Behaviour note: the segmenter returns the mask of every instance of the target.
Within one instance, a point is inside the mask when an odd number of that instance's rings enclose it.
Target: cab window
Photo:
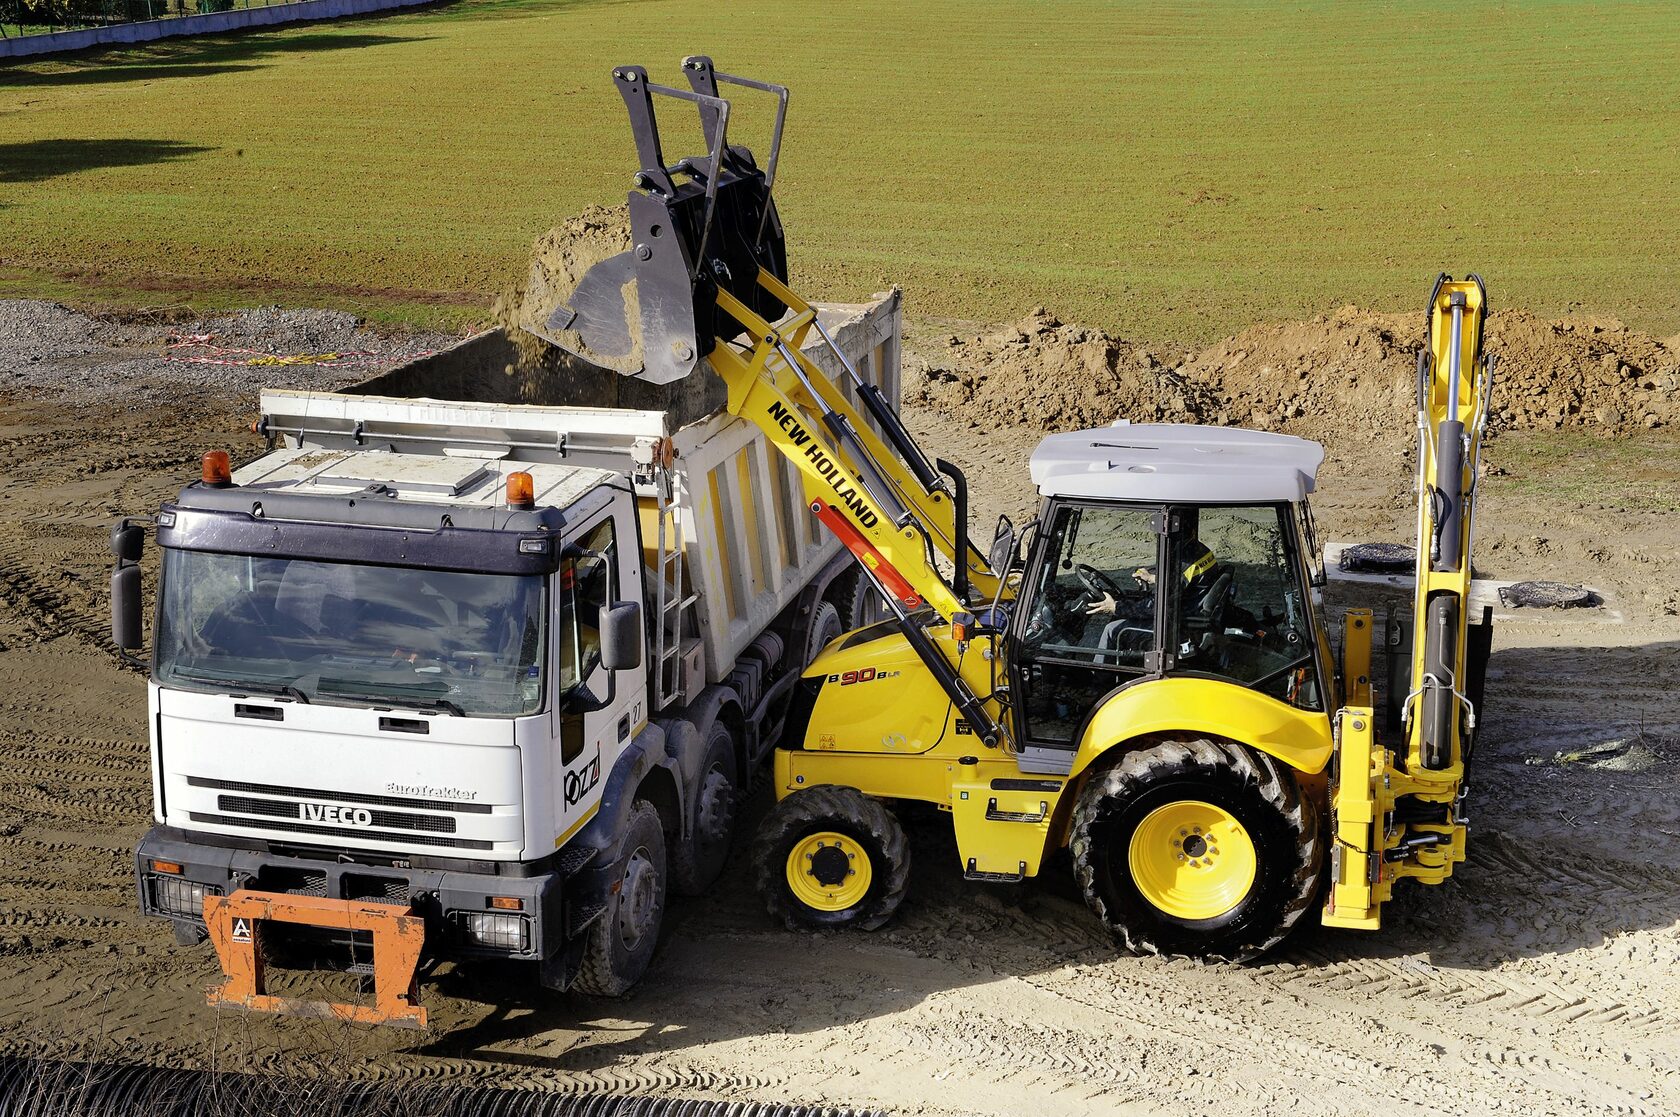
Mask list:
[[[562,737],[562,760],[569,763],[582,751],[584,734],[581,717],[571,711],[567,698],[580,687],[588,686],[601,660],[600,621],[602,611],[618,597],[618,555],[613,520],[609,515],[570,546],[556,574],[557,588],[558,686],[564,718]]]
[[[1042,744],[1066,747],[1100,697],[1147,670],[1149,655],[1157,649],[1155,571],[1159,549],[1158,512],[1152,508],[1062,505],[1053,515],[1040,550],[1028,610],[1021,623],[1017,661],[1021,666],[1020,686],[1027,738]]]
[[[1212,676],[1240,683],[1303,709],[1322,710],[1307,602],[1298,570],[1293,514],[1286,505],[1175,508],[1170,515],[1168,580],[1164,588],[1174,673]]]

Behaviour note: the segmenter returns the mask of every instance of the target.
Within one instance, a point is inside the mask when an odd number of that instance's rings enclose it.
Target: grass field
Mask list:
[[[621,105],[606,76],[613,61],[644,61],[674,82],[682,53],[711,52],[723,68],[788,82],[795,89],[780,197],[797,274],[812,296],[841,299],[900,281],[915,312],[989,319],[1017,316],[1035,303],[1148,341],[1201,343],[1260,318],[1295,317],[1351,301],[1384,309],[1419,304],[1436,270],[1481,270],[1498,304],[1611,312],[1663,335],[1680,327],[1680,83],[1680,22],[1670,4],[1244,3],[951,0],[843,5],[704,0],[468,0],[424,12],[0,67],[0,292],[144,304],[327,303],[390,318],[446,324],[480,316],[490,294],[521,271],[530,240],[566,212],[621,198],[634,164]],[[753,143],[766,117],[746,113],[737,135]]]

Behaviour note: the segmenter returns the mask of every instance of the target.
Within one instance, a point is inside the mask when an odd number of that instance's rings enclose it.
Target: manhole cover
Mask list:
[[[1560,609],[1597,607],[1603,603],[1597,594],[1582,586],[1549,581],[1524,581],[1500,588],[1498,592],[1501,603],[1510,608],[1541,608]]]
[[[1358,543],[1344,548],[1339,557],[1339,566],[1343,571],[1370,573],[1408,573],[1416,567],[1416,549],[1403,543]]]

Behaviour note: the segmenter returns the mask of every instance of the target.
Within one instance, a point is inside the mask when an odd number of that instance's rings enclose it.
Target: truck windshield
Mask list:
[[[278,693],[313,702],[435,708],[470,716],[509,716],[535,712],[543,705],[544,585],[541,576],[491,575],[184,551],[165,551],[156,641],[158,681],[190,688]]]

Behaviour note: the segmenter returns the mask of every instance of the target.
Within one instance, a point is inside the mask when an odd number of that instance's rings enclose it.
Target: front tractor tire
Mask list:
[[[762,823],[754,845],[755,882],[770,914],[791,930],[876,929],[888,921],[901,903],[908,888],[909,846],[901,825],[880,801],[848,787],[820,786],[793,793],[775,806]]]
[[[1070,844],[1075,872],[1087,902],[1124,948],[1134,953],[1183,955],[1236,963],[1256,958],[1283,939],[1312,905],[1323,869],[1324,847],[1313,802],[1302,795],[1294,779],[1272,758],[1237,744],[1200,738],[1168,741],[1128,755],[1087,782],[1075,807]]]

